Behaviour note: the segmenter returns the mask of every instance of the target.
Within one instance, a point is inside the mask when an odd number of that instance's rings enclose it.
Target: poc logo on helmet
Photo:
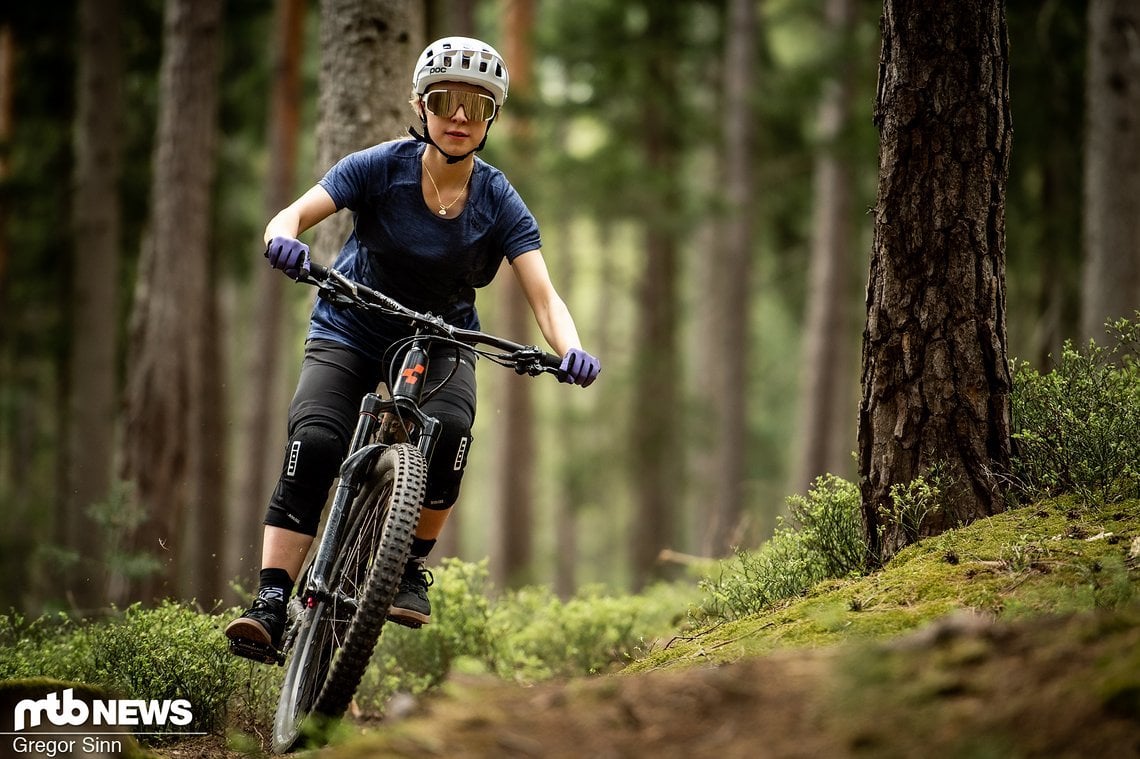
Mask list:
[[[436,66],[438,67],[433,67],[429,69],[429,74],[435,74],[446,73],[448,69],[442,66]]]
[[[178,726],[188,726],[193,720],[190,702],[186,699],[166,700],[95,700],[89,703],[73,697],[74,689],[68,688],[62,694],[52,693],[39,700],[25,699],[16,704],[14,716],[14,731],[21,731],[28,727],[39,727],[44,717],[55,726],[79,726],[87,724],[128,726],[145,725],[150,726],[172,724]]]

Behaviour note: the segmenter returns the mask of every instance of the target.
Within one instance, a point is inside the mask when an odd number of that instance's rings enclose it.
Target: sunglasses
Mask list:
[[[424,98],[425,105],[428,111],[441,118],[452,118],[462,105],[466,119],[472,121],[488,121],[495,115],[496,107],[494,99],[487,95],[470,91],[441,89],[428,92]]]

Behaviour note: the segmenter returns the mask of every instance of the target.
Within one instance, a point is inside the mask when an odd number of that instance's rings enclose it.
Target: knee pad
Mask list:
[[[458,498],[461,482],[468,458],[472,438],[469,420],[461,416],[448,414],[435,414],[436,418],[441,422],[441,430],[437,439],[428,471],[428,480],[424,508],[443,510],[450,508]]]
[[[301,424],[290,437],[280,478],[271,498],[264,524],[312,535],[316,534],[324,504],[347,448],[347,443],[338,432],[318,424]]]

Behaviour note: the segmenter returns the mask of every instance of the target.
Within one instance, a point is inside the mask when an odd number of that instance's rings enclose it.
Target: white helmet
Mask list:
[[[413,89],[417,96],[423,96],[430,85],[442,81],[456,81],[469,83],[488,89],[495,101],[496,105],[501,107],[507,96],[509,78],[506,66],[502,58],[494,48],[479,40],[466,37],[446,37],[429,44],[420,55],[413,72]]]

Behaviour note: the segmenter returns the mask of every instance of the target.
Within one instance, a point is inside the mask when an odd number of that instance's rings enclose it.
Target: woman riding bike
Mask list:
[[[297,280],[309,272],[309,249],[297,236],[344,207],[354,213],[354,228],[335,261],[333,268],[419,311],[434,313],[456,327],[479,329],[474,290],[490,283],[504,258],[509,262],[545,339],[562,360],[560,377],[584,387],[592,383],[601,369],[598,360],[582,349],[572,316],[551,283],[542,254],[537,222],[502,172],[477,157],[508,94],[508,71],[500,55],[488,44],[466,37],[445,37],[423,50],[414,68],[412,106],[420,118],[423,134],[409,128],[412,138],[383,143],[343,157],[317,184],[268,222],[265,232],[269,264]],[[361,396],[375,389],[384,375],[389,348],[411,334],[411,326],[389,317],[339,309],[319,298],[313,310],[297,389],[288,412],[288,440],[283,468],[265,517],[259,590],[251,608],[225,628],[228,637],[278,649],[286,621],[286,605],[314,538],[327,495],[351,440]],[[429,389],[450,378],[423,408],[443,424],[428,473],[428,486],[407,565],[389,619],[415,628],[430,621],[429,580],[424,564],[456,502],[469,451],[476,404],[474,355],[445,346],[432,355],[426,385]]]

